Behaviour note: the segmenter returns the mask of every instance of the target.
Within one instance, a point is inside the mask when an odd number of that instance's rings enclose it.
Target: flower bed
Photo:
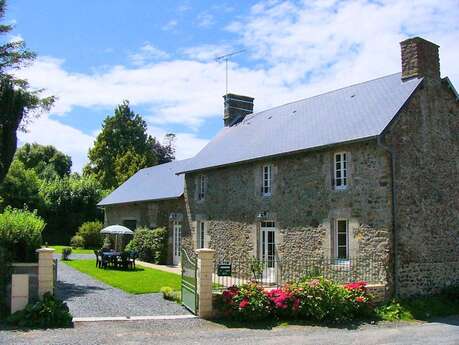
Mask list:
[[[269,290],[265,290],[254,282],[226,289],[218,299],[217,307],[223,316],[243,320],[259,320],[271,317],[276,317],[282,319],[292,318],[316,321],[341,322],[364,317],[369,315],[373,309],[372,297],[367,291],[365,282],[350,283],[343,286],[322,278],[318,278],[296,283],[286,284],[281,288]]]

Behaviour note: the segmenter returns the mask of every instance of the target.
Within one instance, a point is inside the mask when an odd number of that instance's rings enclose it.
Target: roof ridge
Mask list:
[[[393,76],[397,74],[401,74],[401,72],[398,72],[386,75],[375,78],[349,85],[325,92],[293,101],[267,109],[255,113],[249,114],[244,118],[244,120],[239,123],[240,125],[241,124],[247,120],[247,121],[252,119],[257,116],[269,111],[283,107],[289,105],[311,99],[328,94],[332,93],[352,87],[359,85],[365,84],[371,82],[381,79],[386,78]],[[238,123],[237,125],[233,127],[237,127]]]

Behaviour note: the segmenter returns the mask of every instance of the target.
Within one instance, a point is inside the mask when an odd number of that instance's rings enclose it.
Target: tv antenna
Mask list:
[[[231,57],[238,54],[242,53],[246,51],[246,49],[242,49],[242,50],[235,51],[215,58],[215,61],[219,62],[221,61],[225,61],[226,77],[225,84],[226,82],[226,94],[228,94],[228,62],[230,58]]]

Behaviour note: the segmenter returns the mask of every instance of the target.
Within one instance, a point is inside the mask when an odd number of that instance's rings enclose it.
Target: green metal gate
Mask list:
[[[195,258],[190,258],[184,249],[182,249],[181,254],[181,263],[182,273],[181,292],[182,304],[188,309],[196,315],[198,303],[197,282],[197,267]]]

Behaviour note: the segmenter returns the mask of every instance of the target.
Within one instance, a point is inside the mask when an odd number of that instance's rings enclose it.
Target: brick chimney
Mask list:
[[[416,77],[424,77],[427,82],[440,82],[439,46],[420,37],[414,37],[400,42],[401,48],[402,72],[402,80],[407,80]]]
[[[254,98],[246,96],[238,95],[229,93],[223,96],[224,100],[224,126],[229,127],[234,125],[238,123],[244,119],[246,115],[253,113],[253,104]]]

